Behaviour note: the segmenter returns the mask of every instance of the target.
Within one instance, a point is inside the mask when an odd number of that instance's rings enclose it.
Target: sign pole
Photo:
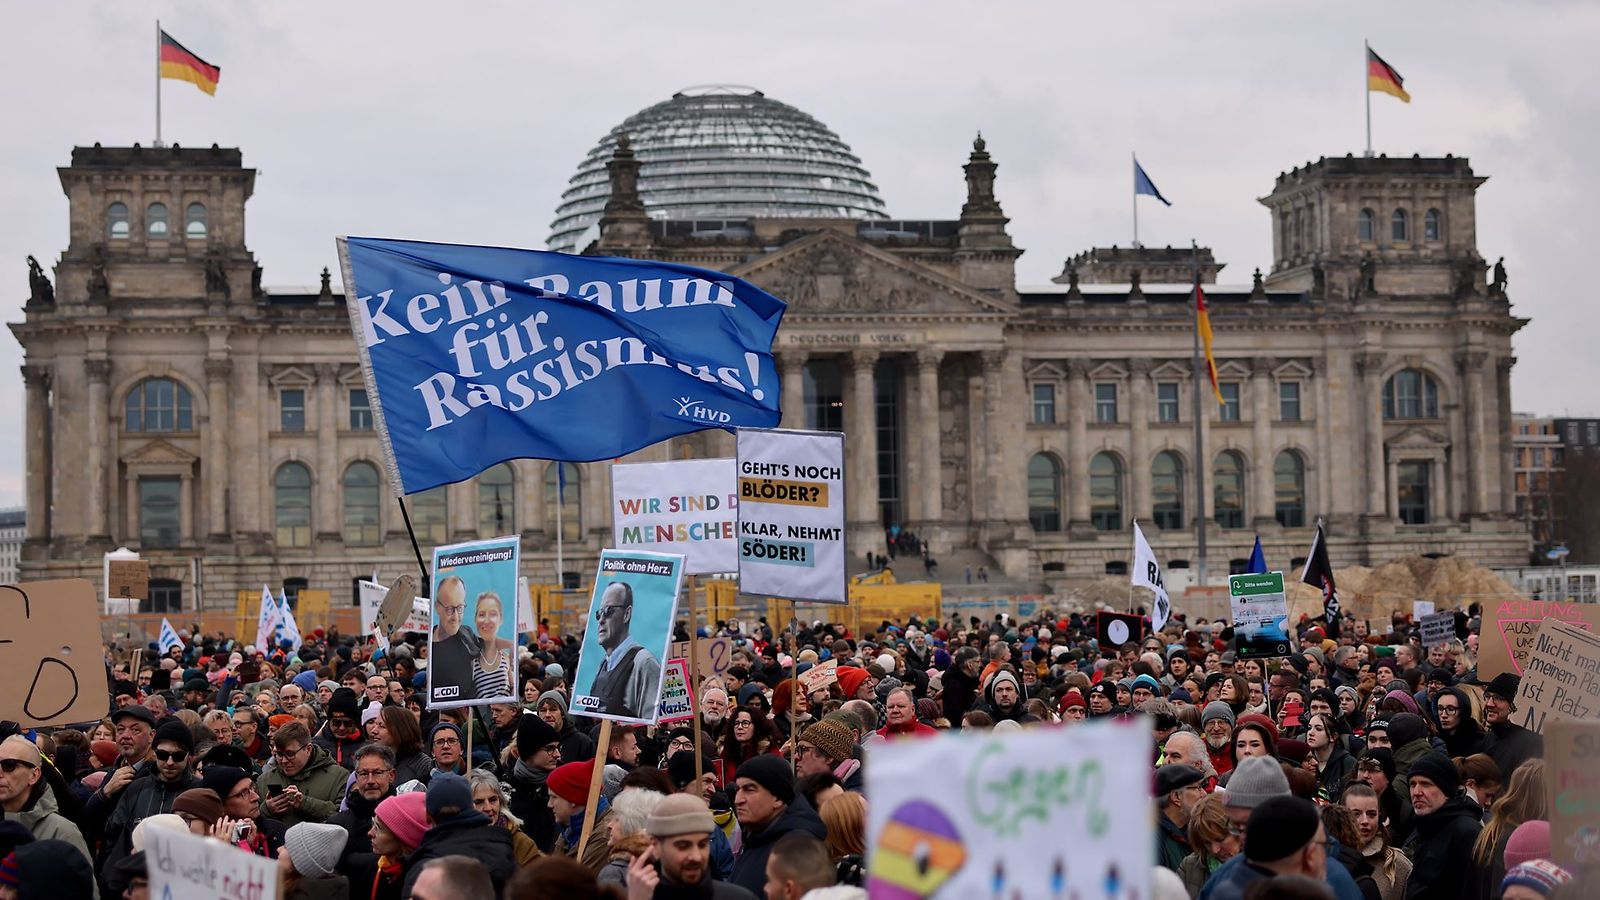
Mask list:
[[[791,615],[790,630],[792,637],[790,648],[791,660],[791,690],[798,693],[800,689],[798,678],[798,615],[797,611],[798,601],[791,600]],[[789,713],[791,728],[791,765],[798,778],[798,755],[797,751],[799,739],[794,700],[793,694],[789,704]]]
[[[602,719],[596,747],[595,763],[592,774],[584,812],[585,816],[575,856],[578,860],[582,859],[593,829],[598,801],[603,785],[603,773],[611,739],[612,721],[608,719]]]
[[[692,710],[694,705],[700,651],[697,622],[698,617],[696,603],[696,576],[691,574],[686,576],[687,585],[688,623],[690,650],[690,657],[687,668],[686,679]],[[695,769],[698,773],[702,762],[703,740],[700,717],[697,712],[693,724],[693,733],[695,760]]]

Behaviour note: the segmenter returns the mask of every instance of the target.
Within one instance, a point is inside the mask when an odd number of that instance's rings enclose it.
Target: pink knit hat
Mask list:
[[[1552,850],[1550,824],[1545,820],[1530,820],[1518,826],[1508,838],[1504,853],[1505,867],[1508,871],[1523,863],[1538,859],[1552,859]]]
[[[390,832],[405,846],[413,849],[419,846],[429,826],[426,814],[426,794],[420,790],[389,797],[380,802],[376,808],[375,815]]]

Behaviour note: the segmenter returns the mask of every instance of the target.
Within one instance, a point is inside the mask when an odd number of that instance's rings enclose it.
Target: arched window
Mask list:
[[[1245,466],[1243,457],[1235,451],[1223,451],[1215,457],[1213,467],[1214,499],[1214,520],[1222,528],[1245,528]]]
[[[1091,522],[1094,528],[1103,531],[1122,530],[1122,510],[1123,502],[1121,463],[1111,453],[1098,453],[1091,461],[1090,480]]]
[[[1424,229],[1425,241],[1441,241],[1441,219],[1439,209],[1431,208],[1425,212]]]
[[[146,216],[146,225],[148,236],[155,238],[164,238],[168,236],[168,211],[165,204],[157,202],[149,205]]]
[[[1438,389],[1433,379],[1424,372],[1414,369],[1406,369],[1395,374],[1385,383],[1382,401],[1384,419],[1433,419],[1438,417]]]
[[[346,470],[343,479],[343,539],[347,545],[374,545],[381,542],[380,521],[380,487],[378,470],[373,464],[363,461],[353,462]]]
[[[558,503],[560,507],[562,540],[567,541],[577,541],[581,539],[583,531],[581,499],[581,482],[579,469],[575,464],[563,462],[547,465],[545,476],[545,502],[548,513],[546,523],[547,528],[554,529],[556,524],[556,514]]]
[[[109,237],[114,240],[121,239],[126,239],[130,236],[129,209],[126,204],[119,202],[114,202],[107,208],[107,224]]]
[[[1155,525],[1164,530],[1182,530],[1185,526],[1184,503],[1183,466],[1178,456],[1169,450],[1156,455],[1151,468],[1151,485],[1153,505],[1153,520]]]
[[[1358,240],[1364,242],[1370,242],[1374,240],[1374,215],[1371,209],[1362,208],[1358,215]]]
[[[279,467],[274,477],[274,506],[275,538],[279,547],[307,547],[311,544],[312,525],[311,476],[308,468],[299,462],[288,462]]]
[[[509,463],[501,463],[483,472],[478,478],[478,530],[480,538],[507,535],[515,532],[514,487],[513,473]]]
[[[136,385],[128,394],[125,405],[124,430],[130,432],[185,432],[193,430],[192,398],[186,387],[175,381],[165,378],[148,378]]]
[[[1296,528],[1305,526],[1306,509],[1305,464],[1297,451],[1288,450],[1278,453],[1274,463],[1275,513],[1277,522],[1283,527]]]
[[[1395,209],[1391,217],[1391,238],[1395,241],[1409,241],[1409,228],[1408,215],[1404,209]]]
[[[447,486],[441,486],[413,495],[407,498],[411,518],[419,543],[434,545],[445,544],[448,536],[448,519]]]
[[[1036,532],[1055,532],[1061,530],[1061,467],[1052,456],[1042,453],[1033,455],[1028,464],[1028,499],[1030,523]]]
[[[185,223],[185,233],[188,238],[203,238],[207,236],[208,231],[206,206],[198,202],[188,204],[186,210]]]

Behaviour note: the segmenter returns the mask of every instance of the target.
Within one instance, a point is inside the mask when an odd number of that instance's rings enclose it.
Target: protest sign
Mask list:
[[[1454,612],[1446,612],[1429,614],[1421,619],[1421,640],[1425,649],[1445,644],[1455,638],[1455,617]]]
[[[190,834],[185,831],[145,828],[145,846],[149,886],[148,896],[160,900],[269,900],[278,896],[278,866],[276,860],[251,853],[220,841]]]
[[[97,597],[92,584],[83,578],[0,586],[0,720],[15,721],[25,728],[55,726],[96,721],[105,715],[108,695],[107,671],[102,657]]]
[[[1533,732],[1542,732],[1547,720],[1555,718],[1579,719],[1600,719],[1600,636],[1554,619],[1546,619],[1538,626],[1525,663],[1512,715],[1512,720]]]
[[[1150,796],[1149,726],[1094,721],[1069,728],[1001,733],[973,731],[874,745],[871,765],[866,768],[869,861],[868,896],[971,898],[1150,897],[1149,878],[1154,859],[1148,803],[1128,801]],[[928,774],[937,773],[950,790],[929,791]]]
[[[1420,600],[1413,600],[1413,617],[1419,619],[1435,614],[1435,603],[1432,601]]]
[[[374,621],[374,628],[388,634],[396,631],[414,607],[417,594],[417,582],[409,575],[401,575],[391,584]]]
[[[1540,622],[1547,618],[1558,619],[1590,632],[1600,627],[1600,605],[1537,600],[1514,599],[1501,601],[1491,601],[1485,605],[1480,637],[1477,675],[1484,684],[1503,673],[1521,674]]]
[[[1136,520],[1133,524],[1134,547],[1131,580],[1133,586],[1148,588],[1154,596],[1151,612],[1151,628],[1159,633],[1165,626],[1171,613],[1171,605],[1158,562],[1154,553]]]
[[[573,683],[572,712],[632,724],[648,724],[656,722],[662,687],[662,664],[670,644],[685,558],[680,554],[607,549],[602,552]]]
[[[1550,844],[1554,861],[1576,873],[1582,867],[1600,867],[1600,721],[1581,721],[1550,718],[1543,734],[1547,763],[1545,772],[1550,824]]]
[[[680,658],[672,658],[667,660],[662,677],[662,689],[660,702],[658,708],[659,713],[657,721],[661,724],[693,719],[695,713],[689,684],[687,660]]]
[[[525,577],[520,577],[518,581],[517,614],[517,634],[532,633],[537,631],[538,623],[533,610],[529,580]]]
[[[1288,610],[1282,572],[1229,575],[1229,597],[1238,659],[1288,656],[1291,649],[1288,627]]]
[[[737,508],[735,459],[725,458],[613,465],[611,469],[614,537],[616,549],[649,549],[683,553],[687,575],[734,572],[737,568],[737,542],[735,538]]]
[[[360,605],[360,618],[362,633],[375,636],[379,645],[385,648],[389,646],[389,635],[394,632],[406,632],[425,633],[429,631],[431,610],[428,600],[420,598],[414,599],[409,614],[391,630],[387,632],[377,627],[380,611],[390,591],[390,587],[374,582],[363,580],[358,582],[358,593]]]
[[[107,574],[106,595],[112,599],[124,599],[145,600],[149,599],[150,564],[145,560],[108,559],[107,564]]]
[[[779,422],[779,376],[770,348],[786,305],[760,288],[723,273],[670,263],[489,247],[352,237],[338,239],[348,312],[372,408],[374,424],[395,491],[408,494],[463,480],[509,458],[535,458],[577,462],[614,459],[671,437],[713,427],[774,426]]]
[[[848,602],[845,567],[844,434],[829,432],[810,432],[740,428],[737,434],[738,486],[738,568],[741,591],[796,600],[841,603]]]
[[[837,682],[837,660],[830,660],[813,666],[809,669],[800,673],[799,677],[804,693],[809,694],[825,689],[830,685]]]
[[[734,647],[732,638],[720,635],[712,638],[704,638],[699,641],[699,653],[696,659],[691,651],[691,641],[673,641],[668,658],[682,658],[689,662],[691,669],[700,680],[720,678],[733,664],[732,655]]]
[[[1103,650],[1118,647],[1129,641],[1137,641],[1142,638],[1144,622],[1141,616],[1104,611],[1097,613],[1096,639]]]
[[[428,672],[428,705],[435,708],[517,702],[515,687],[516,603],[521,538],[510,536],[437,547],[433,554],[433,592]]]

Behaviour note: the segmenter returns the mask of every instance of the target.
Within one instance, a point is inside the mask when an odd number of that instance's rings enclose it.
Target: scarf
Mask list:
[[[530,766],[523,760],[518,758],[513,768],[513,777],[531,783],[536,788],[544,787],[549,773],[547,770],[539,769]]]
[[[586,811],[581,810],[574,814],[562,836],[566,846],[570,848],[576,848],[580,840]],[[610,801],[602,795],[596,805],[595,813],[597,821],[609,808]],[[591,841],[595,839],[592,835]],[[605,839],[602,834],[601,839]]]
[[[404,873],[403,860],[390,858],[386,856],[380,855],[377,861],[377,872],[373,880],[371,893],[368,900],[376,900],[381,886],[387,883],[391,884],[399,882]]]

